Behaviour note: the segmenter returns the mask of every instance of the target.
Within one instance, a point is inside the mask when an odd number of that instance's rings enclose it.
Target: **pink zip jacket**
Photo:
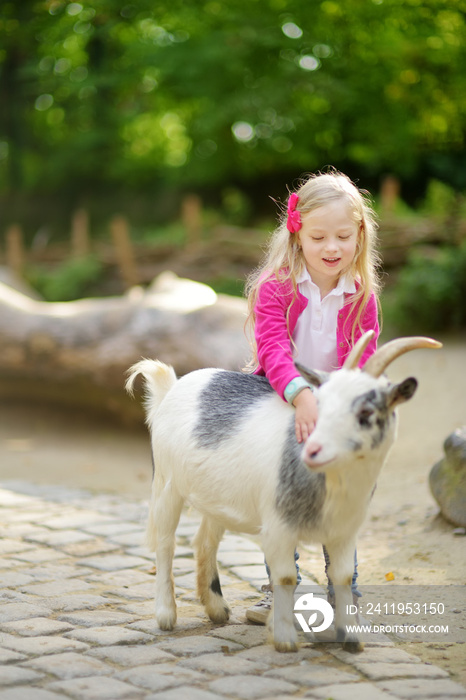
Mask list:
[[[293,363],[293,347],[290,339],[296,327],[299,316],[307,306],[309,300],[299,292],[295,299],[291,280],[281,284],[275,277],[261,284],[255,308],[255,334],[259,367],[255,373],[261,375],[266,375],[275,391],[284,399],[284,392],[288,384],[295,378],[300,376]],[[353,294],[345,294],[345,303],[338,315],[336,338],[339,368],[341,368],[352,347],[351,340],[352,323],[358,313],[359,305],[350,313]],[[355,328],[355,343],[366,330],[374,330],[376,335],[366,349],[358,365],[363,366],[367,359],[375,352],[379,329],[376,296],[372,293],[360,319],[360,327]],[[289,307],[289,331],[285,317]]]

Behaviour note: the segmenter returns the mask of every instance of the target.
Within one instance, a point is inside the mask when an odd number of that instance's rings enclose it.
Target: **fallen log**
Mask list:
[[[238,370],[248,358],[248,347],[244,332],[246,300],[217,294],[208,286],[166,272],[159,276],[146,291],[137,286],[121,297],[82,300],[60,303],[52,303],[32,299],[0,281],[0,399],[14,399],[59,403],[98,409],[130,420],[139,419],[139,408],[127,399],[123,387],[126,370],[142,357],[156,358],[173,365],[179,375],[208,365]]]

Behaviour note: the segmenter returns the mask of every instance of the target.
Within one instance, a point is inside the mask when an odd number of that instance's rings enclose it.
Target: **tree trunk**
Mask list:
[[[206,285],[179,278],[171,273],[164,273],[158,277],[147,291],[137,287],[122,297],[82,300],[63,303],[52,303],[35,300],[0,282],[0,398],[49,401],[92,407],[128,418],[141,415],[139,404],[129,399],[124,392],[125,373],[132,364],[144,357],[160,360],[173,365],[178,375],[206,366],[240,369],[248,359],[248,348],[244,332],[246,302],[241,299],[216,294]]]

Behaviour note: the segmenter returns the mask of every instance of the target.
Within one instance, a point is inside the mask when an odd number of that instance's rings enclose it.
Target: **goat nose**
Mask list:
[[[306,446],[306,454],[308,458],[312,459],[316,457],[322,449],[322,445],[314,441],[310,441]]]

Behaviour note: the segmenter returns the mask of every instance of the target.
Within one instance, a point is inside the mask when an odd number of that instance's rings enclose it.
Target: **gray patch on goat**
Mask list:
[[[198,412],[199,418],[193,430],[193,435],[197,442],[197,446],[203,448],[214,449],[237,432],[239,424],[247,421],[248,413],[253,409],[255,404],[274,392],[269,382],[265,377],[254,375],[249,375],[231,371],[218,371],[210,380],[201,392],[199,399]]]
[[[385,409],[385,416],[380,415],[376,420],[376,425],[379,431],[373,435],[371,444],[371,448],[374,449],[380,445],[385,439],[386,434],[389,422],[389,414]]]
[[[303,446],[297,442],[295,434],[295,419],[293,415],[289,428],[281,459],[277,492],[276,505],[279,512],[290,525],[302,527],[317,527],[322,517],[322,510],[326,492],[326,478],[324,474],[311,471],[304,463],[301,458]]]
[[[371,449],[375,449],[384,441],[391,417],[394,413],[387,407],[387,399],[384,393],[379,391],[372,390],[352,401],[352,410],[355,410],[360,426],[363,430],[372,430],[371,443]],[[375,420],[371,419],[375,415]]]

